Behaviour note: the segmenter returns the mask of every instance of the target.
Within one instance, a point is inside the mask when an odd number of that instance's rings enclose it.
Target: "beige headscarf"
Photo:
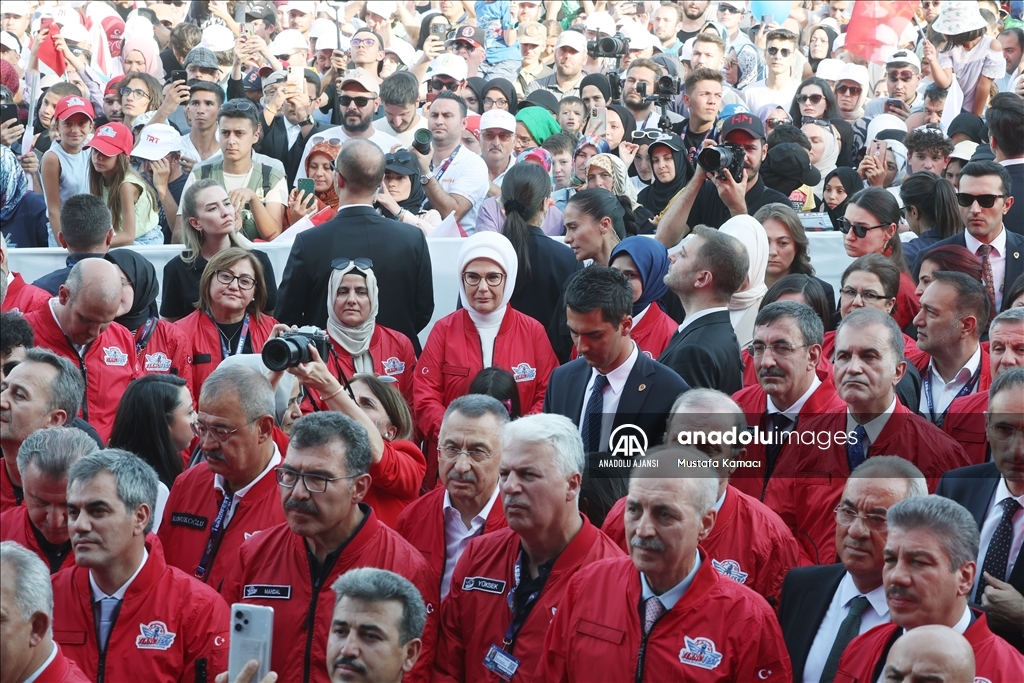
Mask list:
[[[354,262],[350,262],[344,269],[333,269],[328,290],[327,301],[328,314],[327,331],[330,337],[352,356],[355,372],[374,374],[373,361],[369,353],[369,349],[375,326],[375,319],[378,312],[378,289],[376,279],[372,269],[357,269]],[[336,294],[344,276],[353,272],[364,275],[371,304],[369,316],[363,323],[356,327],[345,326],[334,312],[334,302]]]

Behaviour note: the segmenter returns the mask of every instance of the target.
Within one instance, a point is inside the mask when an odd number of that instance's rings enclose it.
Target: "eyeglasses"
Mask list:
[[[438,447],[439,459],[447,461],[453,461],[458,459],[461,455],[465,454],[468,458],[474,462],[480,463],[492,458],[495,455],[479,449],[462,450],[454,446],[450,446]]]
[[[368,47],[375,46],[377,43],[376,39],[371,37],[372,38],[360,39],[356,38],[351,40],[350,43],[351,47],[360,47],[364,46]]]
[[[349,264],[354,264],[357,269],[364,271],[369,270],[373,268],[373,263],[371,259],[363,257],[352,259],[343,257],[332,260],[332,268],[335,270],[343,270],[348,268]]]
[[[632,139],[635,141],[642,141],[653,142],[659,139],[659,138],[663,133],[659,130],[635,130],[632,135]]]
[[[938,9],[940,6],[940,0],[928,1],[930,0],[921,0],[920,5],[922,9],[928,9],[933,7]]]
[[[856,519],[861,519],[869,530],[875,532],[885,532],[887,527],[887,520],[885,515],[873,514],[862,514],[854,509],[849,508],[839,505],[834,510],[835,516],[837,523],[847,526],[851,526]]]
[[[781,53],[781,56],[785,58],[789,57],[793,52],[793,50],[789,48],[780,48],[774,46],[766,48],[767,54],[771,56],[775,56]]]
[[[780,126],[792,124],[792,119],[787,118],[781,119],[768,119],[766,122],[766,127],[769,129],[773,129]]]
[[[864,302],[871,303],[889,298],[871,291],[862,291],[854,289],[851,287],[843,287],[840,291],[841,296],[853,301],[859,296],[861,297]]]
[[[283,467],[279,467],[275,469],[277,481],[279,486],[290,489],[295,487],[301,477],[306,490],[310,493],[324,493],[329,482],[347,479],[352,479],[360,475],[353,475],[342,477],[326,477],[321,475],[300,473]]]
[[[820,119],[808,116],[803,116],[801,120],[802,125],[814,124],[824,128],[831,128],[831,122],[826,119]]]
[[[848,93],[854,96],[859,96],[864,90],[859,86],[855,86],[840,84],[835,87],[836,94],[844,95]]]
[[[974,195],[966,193],[957,193],[957,201],[959,205],[964,208],[972,207],[975,201],[983,208],[988,209],[993,207],[997,198],[1004,198],[1008,195],[1000,194],[992,194]]]
[[[509,105],[508,99],[498,99],[486,98],[483,100],[485,107],[496,107],[502,109],[507,109]]]
[[[239,287],[244,290],[252,290],[256,284],[256,279],[248,275],[234,275],[231,271],[223,270],[216,270],[216,278],[221,284],[230,286],[236,279]]]
[[[225,427],[210,427],[198,420],[191,423],[191,428],[193,432],[200,440],[204,440],[207,435],[212,436],[214,440],[219,443],[223,443],[229,439],[232,435],[239,431],[240,427],[233,429],[229,429]],[[248,426],[261,418],[257,417],[242,426]]]
[[[369,97],[352,97],[345,95],[341,95],[338,100],[342,107],[348,107],[354,102],[358,108],[366,107],[373,99]]]
[[[1002,443],[1010,443],[1018,433],[1024,439],[1024,429],[1020,429],[1016,428],[1011,425],[1002,423],[990,424],[987,427],[989,439]]]
[[[772,344],[767,345],[762,343],[753,343],[748,348],[752,356],[756,358],[763,357],[766,349],[769,349],[774,357],[784,358],[789,356],[798,349],[808,347],[806,344],[797,346],[786,343],[777,342]]]
[[[464,272],[462,276],[464,283],[468,286],[478,286],[483,280],[490,286],[495,287],[501,284],[505,277],[505,274],[498,272],[490,272],[483,276],[474,272]]]
[[[436,78],[431,80],[429,84],[431,89],[438,92],[444,89],[454,91],[458,89],[459,85],[459,81],[446,81]]]
[[[890,70],[888,73],[888,80],[894,82],[898,80],[905,82],[908,82],[912,80],[916,74],[909,70],[905,70],[901,71],[897,70]]]
[[[733,14],[741,14],[744,10],[728,5],[721,4],[717,7],[719,12],[725,12]]]
[[[501,142],[506,143],[512,139],[513,135],[511,132],[502,130],[503,131],[498,131],[491,129],[487,129],[483,131],[483,136],[484,140],[492,141],[498,138]]]
[[[873,226],[866,226],[858,224],[853,224],[845,217],[838,217],[835,223],[836,226],[843,235],[847,234],[852,230],[856,236],[861,239],[865,238],[868,231],[880,228],[887,227],[892,224],[881,224]]]
[[[820,103],[824,96],[821,94],[802,94],[797,97],[798,102],[805,105],[808,101],[812,104],[816,105]]]
[[[150,98],[149,92],[139,89],[133,89],[128,87],[120,88],[120,95],[125,98],[133,96],[137,98]]]

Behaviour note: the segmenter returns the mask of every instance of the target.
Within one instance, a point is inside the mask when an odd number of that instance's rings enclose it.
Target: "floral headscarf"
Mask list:
[[[534,147],[523,150],[516,159],[517,164],[527,162],[531,162],[541,166],[548,174],[551,181],[552,190],[554,190],[553,161],[553,157],[549,151],[541,147]]]
[[[10,148],[5,145],[0,147],[0,220],[8,220],[15,211],[21,201],[28,192],[27,179],[21,165]]]
[[[316,154],[321,154],[328,157],[332,162],[336,159],[341,149],[340,145],[332,145],[327,141],[318,143],[312,147],[305,160],[305,169],[308,177],[310,172],[310,164],[312,157]],[[332,181],[328,190],[316,194],[317,199],[335,209],[338,208],[339,201]]]
[[[634,209],[637,207],[637,192],[635,187],[628,177],[627,169],[622,161],[618,156],[608,153],[602,153],[591,158],[588,162],[585,173],[589,176],[589,171],[592,166],[596,166],[605,170],[613,177],[612,193],[616,195],[623,195],[629,198]]]

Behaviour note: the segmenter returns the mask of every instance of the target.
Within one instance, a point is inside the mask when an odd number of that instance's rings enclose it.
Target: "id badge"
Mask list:
[[[520,664],[520,661],[497,646],[492,644],[483,662],[485,668],[496,674],[504,681],[511,681],[512,677]]]

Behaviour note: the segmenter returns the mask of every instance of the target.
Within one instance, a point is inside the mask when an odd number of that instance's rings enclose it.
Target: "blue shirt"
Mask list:
[[[49,228],[45,199],[41,193],[27,192],[22,198],[9,217],[2,221],[2,234],[8,238],[8,246],[25,248],[38,247],[47,247]]]
[[[506,0],[496,0],[490,1],[478,0],[475,4],[477,26],[485,32],[486,52],[486,62],[493,65],[503,61],[512,60],[521,61],[522,57],[518,42],[511,46],[506,44],[504,38],[504,31],[514,27],[510,14],[510,3]]]

